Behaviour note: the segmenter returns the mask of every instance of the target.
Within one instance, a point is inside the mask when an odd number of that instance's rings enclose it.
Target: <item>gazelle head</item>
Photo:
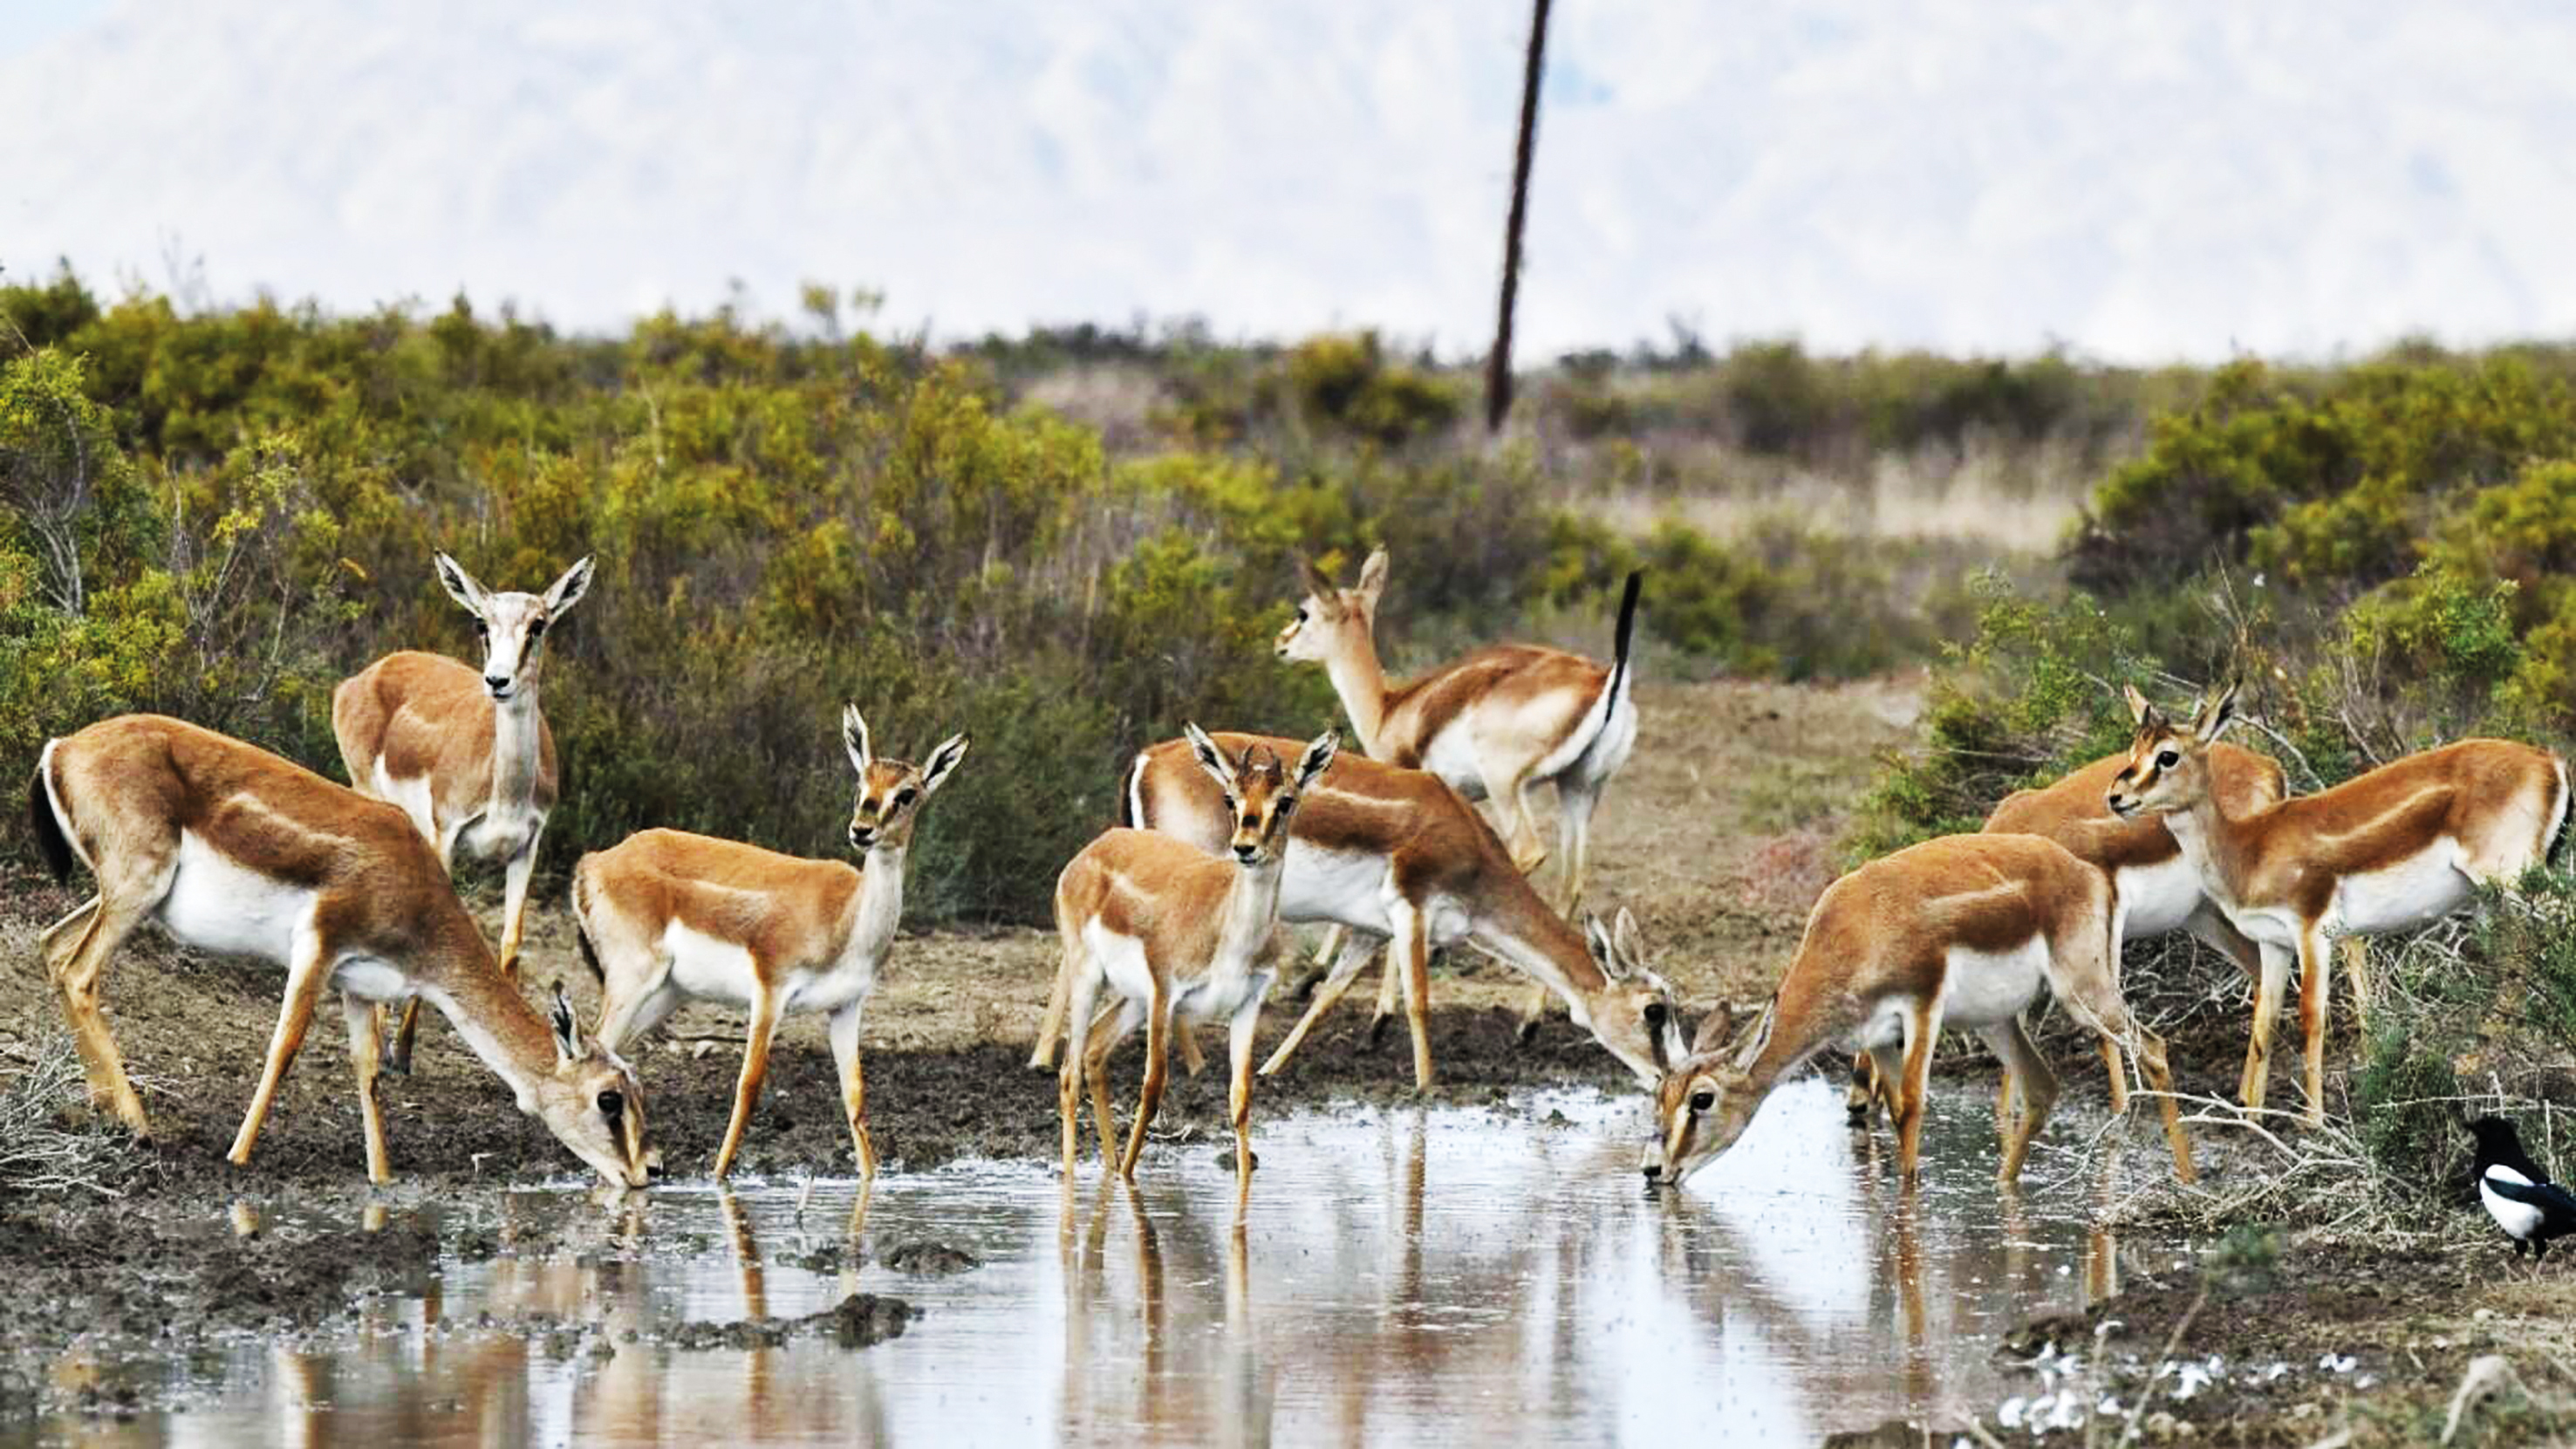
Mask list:
[[[1739,1140],[1765,1095],[1754,1090],[1746,1067],[1727,1050],[1734,1023],[1732,1012],[1722,1003],[1704,1017],[1692,1042],[1689,1056],[1663,1077],[1656,1091],[1657,1136],[1645,1151],[1642,1170],[1649,1188],[1668,1183],[1676,1187]]]
[[[1233,756],[1191,722],[1184,731],[1195,760],[1223,789],[1232,826],[1229,843],[1231,856],[1239,865],[1252,866],[1277,862],[1285,849],[1290,821],[1308,785],[1328,767],[1338,750],[1338,731],[1328,730],[1311,741],[1301,754],[1294,776],[1266,745],[1256,744],[1240,757]]]
[[[570,567],[541,596],[518,592],[488,592],[451,557],[442,552],[434,556],[436,575],[448,594],[473,615],[485,649],[482,678],[493,699],[504,702],[535,688],[543,655],[543,641],[549,626],[583,597],[592,581],[593,561],[587,556]]]
[[[919,813],[931,794],[944,784],[967,753],[970,742],[966,733],[955,733],[935,747],[922,765],[873,755],[868,727],[855,704],[846,704],[842,721],[845,749],[859,777],[847,837],[852,848],[863,853],[906,849]]]
[[[1366,641],[1370,638],[1378,602],[1386,581],[1388,557],[1383,547],[1372,552],[1363,564],[1356,587],[1344,590],[1331,583],[1310,560],[1301,559],[1300,568],[1309,592],[1297,607],[1295,618],[1278,634],[1275,647],[1281,659],[1327,662],[1353,641]]]
[[[559,981],[553,987],[550,1020],[557,1052],[553,1071],[535,1081],[532,1109],[565,1146],[614,1186],[644,1187],[649,1176],[644,1144],[644,1101],[633,1067],[599,1041],[584,1037]]]
[[[1651,1088],[1670,1065],[1684,1056],[1685,1040],[1669,985],[1647,966],[1635,917],[1623,906],[1610,927],[1588,912],[1583,923],[1590,954],[1606,979],[1603,988],[1587,997],[1579,992],[1571,1007],[1583,1026]]]
[[[2190,725],[2179,728],[2132,686],[2125,693],[2137,727],[2128,761],[2114,778],[2105,803],[2113,813],[2125,819],[2145,814],[2161,815],[2187,811],[2207,796],[2210,788],[2207,750],[2233,719],[2238,686],[2232,684],[2207,696]]]

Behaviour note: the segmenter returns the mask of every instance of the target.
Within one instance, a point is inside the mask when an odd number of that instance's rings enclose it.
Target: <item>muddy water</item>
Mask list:
[[[2016,1203],[1994,1192],[1992,1117],[1966,1092],[1936,1099],[1921,1197],[1898,1212],[1884,1143],[1845,1129],[1836,1093],[1812,1079],[1779,1095],[1738,1148],[1679,1195],[1647,1198],[1635,1170],[1644,1106],[1587,1092],[1520,1095],[1491,1108],[1343,1109],[1284,1116],[1257,1129],[1261,1167],[1239,1220],[1229,1159],[1204,1138],[1150,1151],[1136,1192],[1102,1192],[1089,1165],[1073,1191],[1029,1164],[966,1165],[884,1179],[862,1204],[847,1181],[665,1189],[604,1209],[575,1189],[391,1209],[435,1218],[449,1248],[435,1277],[375,1293],[332,1328],[286,1340],[250,1338],[179,1361],[101,1360],[77,1349],[55,1376],[140,1391],[143,1413],[40,1422],[36,1440],[101,1444],[1152,1443],[1792,1442],[1906,1413],[1990,1413],[2012,1391],[1993,1346],[2012,1324],[2105,1294],[2120,1270],[2119,1246],[2090,1226],[2106,1173],[2080,1163],[2060,1125]],[[857,1351],[811,1333],[751,1343],[712,1325],[813,1314],[857,1291],[896,1296],[920,1310],[900,1337]]]

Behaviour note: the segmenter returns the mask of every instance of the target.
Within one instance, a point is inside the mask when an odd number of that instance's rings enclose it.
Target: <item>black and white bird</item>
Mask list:
[[[2550,1240],[2576,1232],[2576,1195],[2550,1183],[2542,1170],[2525,1154],[2512,1121],[2491,1115],[2466,1124],[2476,1141],[2473,1164],[2480,1201],[2493,1219],[2515,1241],[2517,1257],[2529,1246],[2536,1264],[2545,1254]]]

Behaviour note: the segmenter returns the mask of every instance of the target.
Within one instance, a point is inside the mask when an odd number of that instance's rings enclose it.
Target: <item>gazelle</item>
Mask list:
[[[1426,1089],[1435,1077],[1427,1029],[1429,949],[1468,941],[1532,977],[1567,1001],[1572,1018],[1650,1087],[1685,1043],[1666,983],[1600,934],[1597,958],[1583,934],[1547,905],[1512,862],[1500,838],[1471,805],[1433,775],[1344,754],[1314,783],[1292,821],[1280,885],[1279,912],[1283,921],[1337,923],[1352,933],[1302,1019],[1261,1068],[1264,1076],[1278,1071],[1382,942],[1393,941],[1389,967],[1404,982],[1417,1085]],[[1186,741],[1168,741],[1141,752],[1130,767],[1122,802],[1122,823],[1172,835],[1210,854],[1225,849],[1234,821]],[[1048,1066],[1066,1002],[1062,977],[1042,1023],[1032,1066]],[[1285,757],[1300,750],[1298,741],[1221,732],[1213,741],[1235,755],[1260,744]]]
[[[1229,1023],[1229,1115],[1235,1138],[1239,1182],[1247,1182],[1251,1164],[1247,1133],[1253,1037],[1273,973],[1264,965],[1275,928],[1290,827],[1304,795],[1336,755],[1338,734],[1329,730],[1303,747],[1293,777],[1274,748],[1258,741],[1231,752],[1191,723],[1185,733],[1192,759],[1220,791],[1229,823],[1226,855],[1214,855],[1170,835],[1116,827],[1095,838],[1063,869],[1054,892],[1054,912],[1063,953],[1057,981],[1066,1003],[1068,1050],[1058,1079],[1064,1172],[1075,1170],[1082,1087],[1087,1077],[1103,1155],[1130,1181],[1165,1084],[1169,1035],[1174,1026],[1223,1018]],[[1105,1057],[1141,1023],[1147,1032],[1144,1080],[1125,1153],[1115,1153],[1113,1116],[1105,1078]],[[1104,983],[1118,995],[1117,1004],[1094,1021],[1094,1003]]]
[[[2107,791],[2108,808],[2124,818],[2160,815],[2218,909],[2262,950],[2253,1037],[2239,1095],[2248,1107],[2261,1107],[2268,1075],[2271,1038],[2293,961],[2301,977],[2307,1124],[2323,1122],[2322,1053],[2330,988],[2327,941],[2409,929],[2457,909],[2484,883],[2510,883],[2547,856],[2567,817],[2568,780],[2565,762],[2550,752],[2510,741],[2473,739],[2408,756],[2318,793],[2241,811],[2212,788],[2211,748],[2234,717],[2235,686],[2208,696],[2189,726],[2178,727],[2132,688],[2128,699],[2138,727],[2129,756]]]
[[[259,1085],[227,1159],[243,1166],[325,987],[341,990],[362,1113],[370,1180],[390,1179],[377,1087],[376,1003],[424,997],[450,1019],[465,1042],[572,1151],[614,1185],[644,1185],[643,1101],[632,1070],[610,1050],[584,1041],[558,988],[551,1029],[502,973],[427,845],[399,812],[250,745],[171,718],[130,714],[46,743],[30,788],[30,821],[50,868],[65,879],[76,859],[94,874],[98,893],[44,932],[39,945],[81,1052],[91,1094],[142,1135],[149,1124],[100,1009],[99,980],[118,945],[148,917],[185,946],[276,961],[288,967],[284,1001]]]
[[[907,852],[921,810],[966,756],[970,742],[962,732],[942,741],[921,765],[873,755],[868,727],[855,704],[842,715],[843,743],[859,778],[847,835],[861,865],[790,857],[741,843],[666,829],[639,831],[608,851],[584,855],[575,866],[571,903],[583,952],[604,986],[598,1037],[612,1050],[624,1050],[691,999],[718,1000],[747,1009],[746,1048],[731,1116],[713,1171],[719,1181],[728,1174],[762,1087],[774,1034],[788,1011],[824,1011],[849,1127],[862,1177],[873,1179],[878,1163],[867,1129],[864,1085],[858,1045],[861,1015],[900,918]]]
[[[413,651],[391,653],[339,685],[333,696],[333,728],[351,784],[360,792],[399,805],[451,873],[456,854],[503,860],[505,897],[499,964],[505,977],[516,977],[528,889],[546,819],[558,795],[558,767],[552,735],[539,710],[538,688],[547,629],[582,598],[593,579],[592,559],[578,560],[541,595],[487,591],[444,552],[433,558],[439,582],[474,618],[486,652],[480,674],[445,656]],[[385,1065],[399,1073],[409,1071],[418,1007],[407,1004]]]
[[[1998,1179],[2011,1184],[2059,1092],[2056,1078],[2025,1032],[2019,1015],[2045,988],[2092,1030],[2128,1049],[2157,1093],[2178,1177],[2195,1179],[2190,1149],[2172,1096],[2163,1043],[2127,1011],[2117,978],[2118,907],[2108,876],[2037,835],[1941,837],[1883,857],[1839,879],[1820,896],[1762,1030],[1733,1058],[1715,1049],[1725,1030],[1722,1016],[1703,1024],[1700,1053],[1673,1069],[1657,1090],[1659,1141],[1643,1165],[1648,1180],[1679,1183],[1735,1143],[1772,1089],[1817,1053],[1838,1045],[1867,1051],[1892,1093],[1901,1175],[1914,1179],[1933,1046],[1944,1024],[1973,1031],[1994,1050],[2018,1085],[2019,1116],[1999,1121],[2004,1143]],[[2126,1112],[2126,1074],[2111,1073],[2112,1111]]]
[[[2046,836],[2112,877],[2122,916],[2122,941],[2148,939],[2180,928],[2235,962],[2250,979],[2259,979],[2260,957],[2255,944],[2229,924],[2204,891],[2199,874],[2159,819],[2123,819],[2110,812],[2105,797],[2112,780],[2128,761],[2126,752],[2097,760],[2043,788],[2017,791],[1998,805],[1982,826],[1984,833],[2025,833]],[[2276,761],[2232,745],[2220,745],[2210,756],[2214,786],[2231,811],[2242,812],[2270,805],[2287,796],[2286,780]],[[1856,1060],[1854,1087],[1846,1102],[1855,1115],[1865,1114],[1874,1078],[1865,1055]],[[2361,991],[2364,967],[2356,951],[2346,953],[2357,996]],[[2001,1090],[2010,1091],[2008,1073]]]
[[[1588,875],[1591,821],[1602,792],[1628,759],[1637,731],[1630,647],[1643,576],[1632,572],[1626,583],[1616,626],[1613,662],[1607,665],[1566,651],[1526,644],[1491,645],[1397,687],[1388,683],[1373,639],[1374,622],[1388,573],[1388,554],[1380,547],[1365,559],[1355,588],[1341,589],[1305,559],[1300,564],[1309,592],[1275,642],[1281,658],[1324,665],[1366,756],[1434,774],[1471,801],[1488,799],[1501,815],[1513,863],[1526,874],[1549,859],[1535,823],[1529,793],[1541,783],[1554,783],[1558,801],[1558,854],[1564,861],[1564,914],[1578,910]],[[1520,1032],[1526,1039],[1545,1010],[1547,992],[1538,987],[1522,1010]],[[1337,950],[1338,931],[1324,942],[1325,955]]]

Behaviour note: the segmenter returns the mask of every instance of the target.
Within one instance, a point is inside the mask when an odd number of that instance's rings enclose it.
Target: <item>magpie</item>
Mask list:
[[[2544,1172],[2525,1154],[2512,1121],[2489,1115],[2466,1124],[2476,1141],[2473,1165],[2480,1200],[2491,1217],[2515,1242],[2515,1255],[2520,1256],[2527,1245],[2532,1249],[2535,1266],[2545,1256],[2549,1240],[2576,1232],[2576,1196],[2549,1182]]]

